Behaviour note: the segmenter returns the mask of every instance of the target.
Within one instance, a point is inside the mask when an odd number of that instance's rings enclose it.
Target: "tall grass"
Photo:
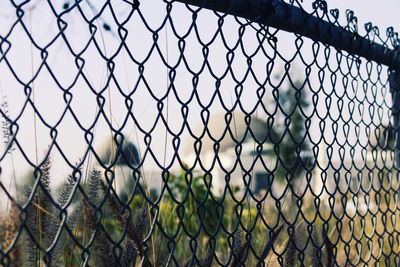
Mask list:
[[[395,264],[399,244],[391,234],[398,231],[395,203],[382,191],[374,196],[378,214],[385,212],[391,216],[386,219],[369,212],[364,216],[349,217],[338,196],[332,207],[320,204],[317,212],[313,204],[314,196],[305,196],[304,204],[287,209],[266,201],[262,208],[249,198],[239,201],[234,195],[240,193],[235,189],[226,194],[216,195],[206,186],[208,177],[186,171],[176,174],[170,174],[168,181],[170,190],[161,195],[147,199],[137,191],[132,192],[127,202],[123,202],[110,184],[105,181],[98,170],[92,170],[86,182],[77,181],[70,175],[55,199],[49,186],[51,163],[49,159],[43,163],[39,172],[36,190],[27,190],[27,198],[30,202],[21,213],[22,203],[12,200],[12,206],[0,223],[2,233],[2,262],[11,266],[75,266],[85,263],[95,266],[159,266],[168,265],[191,266],[216,266],[220,265],[239,266],[341,266],[374,262]],[[284,221],[290,217],[294,221]]]

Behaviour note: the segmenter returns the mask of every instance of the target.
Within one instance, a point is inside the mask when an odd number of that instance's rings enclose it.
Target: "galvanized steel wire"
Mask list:
[[[155,0],[52,1],[8,0],[0,16],[3,25],[0,32],[0,78],[3,97],[0,109],[5,147],[0,153],[1,175],[1,194],[5,209],[1,218],[0,262],[6,266],[164,266],[357,266],[379,264],[394,266],[400,263],[398,189],[400,82],[397,66],[399,43],[398,34],[390,27],[383,33],[369,22],[361,31],[357,18],[352,11],[329,10],[326,2],[319,0],[312,3],[275,1]],[[107,133],[112,140],[101,147],[95,142]],[[26,178],[14,170],[28,168]],[[301,26],[304,13],[312,18]],[[78,102],[84,90],[86,103]],[[69,61],[56,59],[60,53]],[[32,59],[22,56],[26,52]]]

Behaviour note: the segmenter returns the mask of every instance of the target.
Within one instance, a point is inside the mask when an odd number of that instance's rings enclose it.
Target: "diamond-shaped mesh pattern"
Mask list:
[[[0,260],[6,266],[284,266],[357,266],[379,264],[395,267],[400,262],[398,188],[400,81],[397,65],[398,36],[391,27],[383,34],[370,23],[359,29],[356,16],[350,10],[340,16],[338,10],[328,10],[325,0],[308,3],[273,1],[119,0],[23,1],[7,0],[0,2],[0,78],[2,134],[3,147],[0,156],[1,175]],[[272,18],[284,14],[280,7],[305,12],[325,23],[314,28],[289,16],[278,24],[255,9],[255,3],[265,3]],[[342,40],[322,43],[337,31],[346,32]],[[226,5],[227,13],[214,11],[203,7]],[[353,41],[368,44],[370,48],[352,46]],[[248,19],[228,14],[248,14]],[[284,31],[299,28],[297,34]],[[273,21],[273,25],[266,25],[261,21]],[[236,11],[235,5],[246,9]]]

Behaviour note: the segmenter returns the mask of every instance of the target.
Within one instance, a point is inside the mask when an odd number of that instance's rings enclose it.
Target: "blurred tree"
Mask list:
[[[259,117],[251,119],[253,123],[258,126],[250,126],[257,130],[255,136],[258,142],[262,141],[270,145],[270,149],[263,150],[260,154],[275,158],[276,163],[272,173],[265,176],[270,180],[274,177],[274,181],[284,182],[285,180],[294,190],[299,187],[296,183],[304,174],[307,168],[312,166],[312,158],[310,146],[309,129],[307,129],[305,112],[309,106],[309,100],[307,95],[305,82],[296,81],[285,88],[284,86],[280,86],[274,93],[274,98],[266,99],[264,106],[276,106],[276,112],[265,120]],[[253,156],[261,152],[253,151]],[[268,180],[265,184],[272,184]]]
[[[137,167],[140,161],[140,156],[135,144],[132,142],[118,136],[117,138],[105,144],[103,148],[103,152],[101,154],[101,160],[104,164],[108,165],[115,164],[123,169],[128,168],[132,169]],[[129,171],[128,177],[126,180],[124,185],[118,193],[122,201],[126,202],[134,187],[136,182],[135,176],[133,172]]]
[[[304,112],[309,106],[307,98],[307,94],[302,83],[296,80],[293,85],[286,88],[279,88],[279,93],[277,99],[271,100],[268,104],[277,106],[279,110],[270,130],[270,134],[267,141],[274,145],[274,149],[273,153],[277,156],[277,162],[275,176],[278,180],[282,180],[286,178],[291,184],[297,179],[301,177],[306,169],[311,163],[310,150],[309,130],[306,126],[306,119]]]
[[[108,143],[104,148],[102,154],[101,159],[104,164],[113,164],[115,160],[115,165],[138,166],[140,159],[139,153],[134,143],[130,141],[122,139],[123,138],[118,137],[116,142],[113,138],[113,141]]]

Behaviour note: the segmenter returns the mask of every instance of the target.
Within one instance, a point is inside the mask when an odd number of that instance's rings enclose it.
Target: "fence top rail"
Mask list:
[[[325,44],[346,52],[363,57],[368,60],[387,66],[391,69],[400,70],[400,55],[397,42],[393,45],[395,49],[391,49],[386,45],[379,44],[367,38],[361,36],[356,32],[352,32],[333,23],[324,20],[307,12],[300,8],[279,0],[176,0],[183,3],[208,9],[248,19],[258,23],[301,35],[310,38],[315,41]]]

